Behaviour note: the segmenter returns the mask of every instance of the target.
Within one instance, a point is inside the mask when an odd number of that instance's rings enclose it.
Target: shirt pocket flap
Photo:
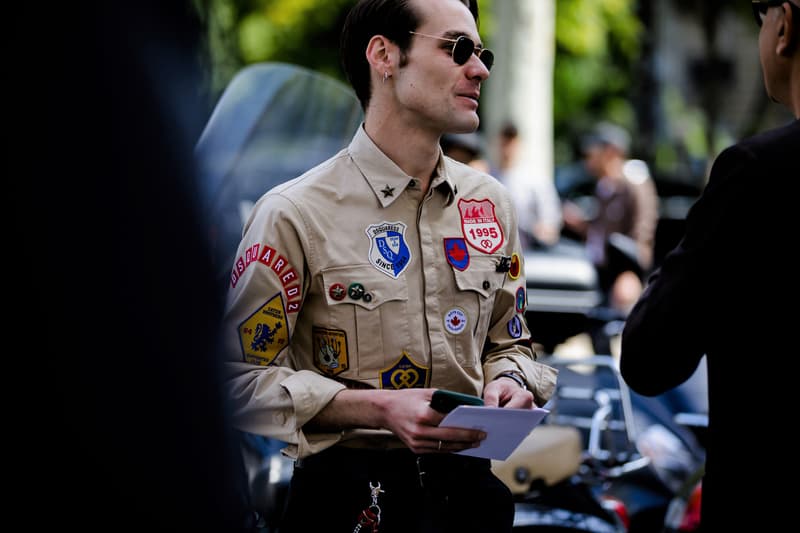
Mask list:
[[[392,279],[378,271],[371,265],[350,265],[331,268],[323,271],[322,276],[325,296],[329,305],[336,305],[345,304],[356,305],[369,310],[374,309],[386,302],[395,300],[400,301],[408,300],[408,289],[404,274],[397,279]]]
[[[462,271],[453,268],[453,270],[458,288],[463,291],[469,290],[479,293],[484,297],[488,297],[503,286],[506,272],[497,272],[497,267],[504,256],[500,255],[479,255],[470,257],[470,265],[466,270]]]

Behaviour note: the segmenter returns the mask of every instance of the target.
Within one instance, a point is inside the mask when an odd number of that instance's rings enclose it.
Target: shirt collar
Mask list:
[[[452,169],[454,164],[452,160],[445,158],[440,147],[440,154],[435,177],[432,181],[431,186],[435,188],[444,194],[446,198],[445,205],[450,207],[458,193],[458,190]]]
[[[409,186],[414,179],[409,176],[378,148],[365,131],[362,123],[352,140],[348,148],[349,153],[354,163],[359,169],[383,208],[391,205]],[[431,187],[446,196],[445,205],[450,205],[455,197],[456,191],[449,167],[440,149],[435,175],[432,180]]]

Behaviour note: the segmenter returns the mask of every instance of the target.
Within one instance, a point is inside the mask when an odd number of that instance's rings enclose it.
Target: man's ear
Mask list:
[[[785,2],[780,6],[783,11],[783,18],[779,30],[776,51],[779,55],[786,56],[796,52],[798,48],[798,40],[800,37],[800,18],[796,17],[795,12],[790,5]]]
[[[377,72],[380,77],[388,76],[392,75],[393,60],[392,53],[395,47],[394,43],[383,35],[374,35],[370,40],[366,49],[366,57],[373,70]]]

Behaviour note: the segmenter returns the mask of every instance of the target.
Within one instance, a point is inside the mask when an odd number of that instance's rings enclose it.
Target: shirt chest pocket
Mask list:
[[[408,291],[404,275],[396,279],[392,279],[376,270],[372,265],[349,265],[329,269],[322,272],[323,287],[328,306],[328,323],[321,326],[343,330],[347,338],[347,348],[350,367],[341,377],[376,378],[379,370],[385,367],[391,355],[387,346],[405,345],[409,336],[407,313]]]
[[[496,292],[502,288],[507,274],[496,270],[503,256],[499,255],[491,255],[477,254],[470,257],[469,266],[463,271],[454,268],[453,272],[455,279],[456,290],[453,296],[453,306],[460,309],[466,314],[468,328],[472,335],[467,338],[461,334],[454,335],[457,357],[462,365],[471,366],[480,364],[480,357],[484,343],[491,321]],[[446,327],[448,333],[453,334],[457,329]]]

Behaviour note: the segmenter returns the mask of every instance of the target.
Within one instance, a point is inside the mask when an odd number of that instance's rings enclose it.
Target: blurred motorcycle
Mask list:
[[[581,435],[577,428],[567,425],[545,424],[537,427],[505,461],[492,461],[492,468],[495,474],[510,488],[515,499],[515,513],[513,529],[517,532],[562,533],[580,531],[598,533],[623,533],[627,531],[623,518],[610,500],[603,500],[597,495],[592,484],[581,472],[585,458]]]
[[[548,424],[569,426],[579,431],[583,448],[583,457],[577,475],[582,483],[591,487],[591,492],[608,507],[614,509],[629,533],[660,533],[697,530],[702,489],[700,482],[704,467],[705,451],[697,434],[681,422],[677,412],[666,403],[665,398],[641,396],[629,390],[619,374],[615,361],[611,356],[597,355],[592,357],[574,358],[553,356],[542,358],[545,363],[559,369],[559,378],[556,393],[547,406],[551,412],[546,420]],[[693,421],[700,427],[702,422]]]
[[[363,118],[361,107],[352,90],[342,82],[306,68],[283,63],[259,63],[245,67],[229,83],[215,107],[195,147],[195,154],[203,192],[203,204],[212,230],[213,258],[222,287],[227,284],[244,223],[255,202],[272,187],[298,176],[347,146]]]

